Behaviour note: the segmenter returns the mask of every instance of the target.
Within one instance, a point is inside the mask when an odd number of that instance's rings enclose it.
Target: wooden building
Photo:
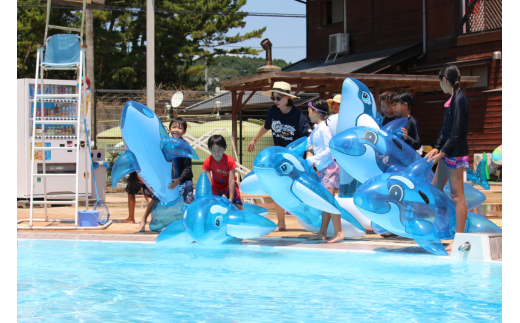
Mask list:
[[[463,76],[479,76],[479,81],[465,91],[471,106],[469,140],[471,164],[474,153],[491,152],[502,143],[502,0],[496,0],[333,0],[308,0],[306,4],[307,24],[307,58],[283,69],[288,72],[397,74],[402,75],[437,75],[442,66],[449,63],[458,66]],[[420,122],[422,144],[433,144],[441,127],[444,110],[443,104],[449,97],[439,91],[415,91],[412,113]],[[346,48],[336,50],[334,55],[334,35],[349,34]],[[396,86],[395,90],[404,89]]]

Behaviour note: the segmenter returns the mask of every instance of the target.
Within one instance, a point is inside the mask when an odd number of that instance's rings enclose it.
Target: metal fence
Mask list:
[[[462,20],[462,24],[465,28],[465,32],[469,33],[482,31],[502,28],[502,0],[466,0],[464,5],[465,7],[465,14]]]
[[[269,98],[256,93],[252,95],[239,115],[237,129],[237,148],[232,145],[231,134],[232,130],[231,101],[231,92],[182,91],[184,96],[181,106],[173,110],[169,103],[175,91],[155,91],[155,111],[167,129],[171,120],[176,117],[181,117],[189,123],[185,138],[195,149],[200,159],[193,162],[194,185],[202,171],[202,163],[209,155],[207,148],[207,140],[211,134],[219,133],[226,139],[227,147],[225,153],[231,156],[245,168],[239,169],[239,179],[252,168],[253,162],[257,154],[263,149],[273,145],[273,139],[270,131],[257,142],[253,152],[248,152],[248,145],[263,125],[272,102]],[[125,104],[129,101],[134,101],[146,104],[146,91],[138,90],[100,90],[95,91],[94,99],[95,109],[94,135],[96,148],[104,149],[110,166],[125,149],[121,136],[120,125],[121,112]],[[315,93],[299,93],[300,99],[294,100],[294,104],[307,116],[307,102],[319,95]],[[108,168],[107,175],[107,187],[109,187],[111,167]],[[243,102],[249,97],[250,93],[246,92],[243,97]]]

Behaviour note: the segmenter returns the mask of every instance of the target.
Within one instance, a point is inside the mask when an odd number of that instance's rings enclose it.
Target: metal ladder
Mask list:
[[[29,227],[18,227],[18,229],[103,229],[113,222],[109,221],[102,227],[78,227],[79,188],[80,170],[79,163],[81,142],[86,140],[84,133],[89,129],[83,129],[82,119],[86,117],[87,104],[86,99],[86,87],[82,83],[85,72],[85,46],[81,44],[82,40],[85,8],[87,0],[83,0],[83,8],[81,24],[81,28],[74,28],[49,25],[50,10],[52,1],[48,0],[47,5],[47,15],[44,44],[47,44],[47,33],[49,28],[80,32],[80,54],[79,63],[60,66],[49,66],[43,65],[43,58],[45,46],[38,45],[37,54],[33,106],[32,135],[31,143],[33,151],[43,151],[42,166],[42,174],[35,170],[36,159],[31,151],[31,163],[30,218],[18,220],[18,223],[30,221]],[[44,94],[43,70],[76,70],[78,83],[78,93],[72,94]],[[45,147],[45,125],[53,125],[51,124],[76,125],[76,147]],[[75,150],[76,174],[60,173],[46,174],[46,151],[54,150]],[[75,176],[75,200],[47,200],[46,179],[50,177],[60,178]],[[63,99],[72,102],[76,102],[75,118],[58,119],[54,117],[45,117],[43,108],[44,102],[53,102],[57,99]],[[49,204],[75,205],[75,219],[48,219],[47,208]],[[41,177],[43,181],[44,200],[34,202],[34,177]],[[74,222],[74,227],[70,226],[34,227],[32,222]],[[45,219],[33,219],[34,204],[44,204]],[[36,122],[42,126],[42,133],[41,137],[42,147],[36,147]],[[88,211],[88,170],[84,174],[85,182],[85,195],[86,207]],[[88,169],[87,150],[85,146],[85,169]],[[37,114],[37,101],[40,101],[40,115]],[[42,93],[38,93],[38,84],[40,84]]]

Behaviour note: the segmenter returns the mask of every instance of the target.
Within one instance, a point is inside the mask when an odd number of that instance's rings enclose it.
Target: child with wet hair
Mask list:
[[[319,173],[320,183],[334,196],[335,190],[339,188],[339,167],[336,163],[329,148],[329,144],[332,137],[330,129],[324,121],[327,119],[329,112],[329,104],[323,99],[317,98],[308,103],[308,116],[311,122],[316,124],[314,129],[311,133],[307,140],[307,148],[308,150],[306,160],[310,166],[315,166]],[[340,214],[333,214],[326,212],[322,212],[322,221],[319,233],[316,235],[306,240],[327,240],[327,231],[331,218],[334,226],[334,236],[326,243],[333,243],[344,239],[344,236],[341,225],[341,218]]]

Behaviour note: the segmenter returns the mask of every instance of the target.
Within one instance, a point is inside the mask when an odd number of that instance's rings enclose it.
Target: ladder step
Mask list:
[[[61,200],[52,201],[46,200],[48,201],[32,201],[32,204],[58,204],[71,205],[76,203],[76,201],[72,200],[67,201],[63,200],[59,201]]]
[[[35,100],[39,100],[41,98],[68,98],[66,99],[74,98],[78,98],[79,96],[79,94],[36,94],[35,96]]]
[[[51,29],[57,29],[66,30],[70,31],[81,32],[81,29],[77,28],[68,27],[52,25],[48,25],[48,28]]]
[[[75,150],[79,147],[33,147],[34,150]]]
[[[74,173],[70,174],[66,173],[57,173],[59,174],[53,173],[48,173],[44,174],[35,174],[32,176],[39,177],[74,177],[77,175]]]

